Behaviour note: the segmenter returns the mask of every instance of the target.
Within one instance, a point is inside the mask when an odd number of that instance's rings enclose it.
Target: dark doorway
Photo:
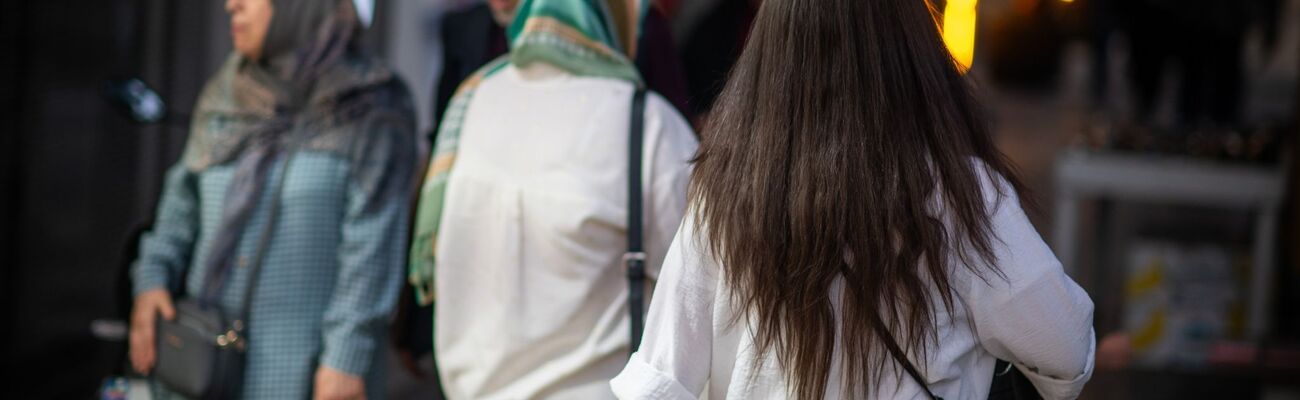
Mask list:
[[[103,377],[121,368],[126,343],[96,337],[91,330],[92,321],[122,321],[128,309],[123,278],[131,234],[149,219],[164,169],[176,159],[185,137],[183,123],[137,125],[111,106],[103,94],[107,81],[136,76],[159,91],[172,110],[189,111],[205,77],[220,63],[220,30],[212,24],[220,18],[220,2],[180,2],[160,0],[38,1],[18,0],[0,4],[0,128],[0,261],[2,275],[4,364],[12,383],[6,386],[6,398],[92,398]]]

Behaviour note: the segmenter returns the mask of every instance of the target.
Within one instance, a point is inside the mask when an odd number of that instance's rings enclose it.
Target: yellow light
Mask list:
[[[977,0],[948,0],[943,15],[943,36],[950,52],[959,65],[959,69],[965,72],[971,65],[973,61],[976,19],[976,8]]]

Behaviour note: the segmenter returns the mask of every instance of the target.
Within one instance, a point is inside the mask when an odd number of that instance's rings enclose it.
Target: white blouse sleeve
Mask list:
[[[648,313],[641,349],[632,355],[626,367],[611,383],[615,395],[621,399],[697,399],[709,378],[713,340],[713,312],[718,266],[701,252],[695,239],[692,218],[688,213],[667,253]]]
[[[997,267],[1005,279],[991,272],[982,277],[968,276],[968,283],[955,286],[970,309],[979,341],[988,352],[1001,359],[1013,362],[1030,380],[1044,399],[1076,399],[1093,372],[1096,335],[1093,330],[1093,304],[1087,293],[1066,275],[1060,263],[1032,226],[1020,206],[1018,197],[1005,179],[997,177],[997,186],[986,179],[983,186],[987,206],[993,211],[992,230],[997,238],[992,242]],[[999,199],[995,187],[1006,195]]]
[[[652,283],[658,278],[665,253],[671,243],[685,213],[687,204],[687,189],[692,168],[690,162],[698,147],[698,142],[691,127],[675,110],[672,105],[658,95],[651,93],[647,98],[645,114],[647,141],[645,158],[646,188],[644,223],[645,247],[647,258],[647,274]]]

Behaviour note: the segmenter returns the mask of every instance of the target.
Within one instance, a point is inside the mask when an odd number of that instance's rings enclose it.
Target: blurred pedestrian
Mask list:
[[[488,64],[466,80],[448,106],[422,191],[412,251],[411,279],[423,301],[435,304],[435,357],[448,399],[598,399],[614,397],[607,383],[625,364],[630,347],[629,290],[623,262],[628,243],[630,118],[640,112],[644,128],[642,169],[645,254],[651,283],[684,210],[689,160],[698,144],[687,122],[662,96],[651,93],[644,100],[644,110],[630,111],[635,90],[645,83],[632,61],[639,53],[636,36],[647,5],[643,0],[524,0],[507,31],[511,48],[508,55]]]
[[[1235,129],[1241,123],[1242,103],[1245,75],[1243,58],[1247,33],[1252,28],[1261,27],[1267,43],[1275,37],[1278,8],[1282,4],[1277,0],[1218,1],[1214,0],[1137,0],[1120,3],[1128,18],[1126,29],[1131,43],[1130,80],[1136,90],[1136,119],[1141,123],[1152,123],[1165,77],[1176,66],[1180,72],[1175,103],[1177,111],[1174,122],[1177,128]]]
[[[415,159],[414,116],[408,91],[392,72],[360,46],[361,23],[349,0],[227,0],[235,52],[204,88],[195,111],[191,134],[182,159],[168,171],[153,230],[145,237],[133,272],[135,299],[131,329],[131,361],[138,372],[156,372],[160,339],[155,337],[156,318],[175,319],[179,307],[192,301],[230,317],[247,308],[247,321],[236,321],[231,329],[242,332],[234,344],[246,350],[241,399],[383,399],[383,372],[386,324],[401,281]],[[168,388],[160,388],[154,396],[167,399]]]

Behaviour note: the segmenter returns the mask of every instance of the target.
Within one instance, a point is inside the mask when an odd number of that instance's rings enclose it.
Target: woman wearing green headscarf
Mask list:
[[[508,30],[510,52],[466,80],[448,106],[422,190],[412,247],[410,279],[422,301],[435,303],[435,354],[445,391],[451,399],[598,399],[614,397],[607,382],[626,364],[629,347],[628,286],[621,260],[627,245],[630,101],[642,81],[632,62],[645,0],[524,0]],[[688,124],[662,96],[650,94],[644,108],[643,196],[648,277],[652,283],[684,211],[690,159],[698,144]]]
[[[207,84],[198,102],[187,146],[181,160],[168,172],[153,229],[142,240],[140,255],[132,271],[135,300],[131,330],[131,360],[141,373],[171,372],[182,368],[159,371],[157,346],[170,342],[155,335],[156,318],[174,320],[180,307],[195,307],[237,317],[230,328],[242,331],[234,343],[246,352],[240,399],[375,399],[383,397],[383,355],[387,319],[400,286],[405,257],[410,194],[415,166],[414,116],[406,86],[358,45],[361,24],[351,0],[226,0],[236,52]],[[171,398],[174,390],[162,384],[155,389],[154,398]]]

